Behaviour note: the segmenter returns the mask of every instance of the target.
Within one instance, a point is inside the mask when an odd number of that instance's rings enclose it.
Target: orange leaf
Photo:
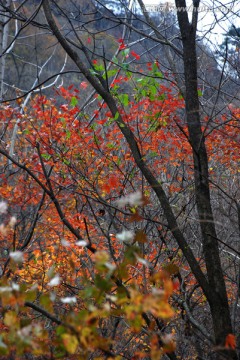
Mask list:
[[[231,334],[229,334],[226,336],[225,345],[226,348],[236,349],[236,339],[235,335],[234,335],[230,333]]]

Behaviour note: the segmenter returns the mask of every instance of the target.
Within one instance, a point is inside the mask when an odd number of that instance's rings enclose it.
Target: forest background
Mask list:
[[[168,2],[153,12],[141,1],[82,1],[26,0],[22,1],[0,0],[0,95],[1,99],[0,190],[0,261],[1,268],[0,359],[216,359],[239,359],[240,211],[240,170],[239,166],[240,122],[240,51],[239,2],[227,3],[208,2],[213,18],[212,24],[198,27],[202,3],[196,0],[192,4],[192,11],[186,11],[186,0],[176,0],[174,12]],[[221,44],[213,43],[212,30],[216,24],[223,27]]]

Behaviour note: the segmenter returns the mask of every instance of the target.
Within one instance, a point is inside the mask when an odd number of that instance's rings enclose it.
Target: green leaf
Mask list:
[[[103,64],[95,64],[94,67],[95,70],[99,72],[101,72],[105,70]]]
[[[159,71],[155,71],[154,74],[156,76],[160,78],[163,78],[163,74]]]
[[[198,90],[198,95],[199,97],[203,96],[202,92],[199,88]]]
[[[116,56],[113,56],[112,61],[113,63],[118,64],[118,60]]]
[[[157,98],[157,100],[161,100],[161,101],[165,100],[166,97],[164,93],[162,94],[160,94]]]
[[[89,70],[92,75],[99,75],[98,72],[94,71],[96,70],[91,69]]]
[[[59,326],[58,326],[56,330],[56,334],[60,336],[61,335],[65,333],[66,329],[61,325]]]
[[[71,135],[71,133],[67,128],[66,133],[66,139],[70,139]]]
[[[118,96],[120,97],[119,98],[121,102],[124,106],[128,106],[129,102],[129,99],[128,94],[122,94]]]
[[[114,120],[117,120],[119,117],[119,112],[116,112],[115,117],[114,115]]]
[[[159,73],[159,70],[158,65],[154,62],[152,66],[152,68],[155,75],[158,71]]]
[[[71,99],[70,105],[73,107],[74,107],[78,104],[78,100],[74,95]]]
[[[125,58],[128,54],[129,55],[130,50],[131,49],[127,48],[123,50],[122,53]]]
[[[29,325],[31,325],[32,320],[29,318],[25,318],[27,317],[20,319],[20,326],[21,328],[25,327]]]
[[[158,156],[158,153],[155,151],[150,151],[148,155],[151,159],[152,158]]]
[[[129,246],[126,250],[125,255],[124,253],[125,257],[125,262],[126,264],[130,264],[132,265],[136,264],[137,260],[136,256],[139,254],[140,256],[139,251],[140,253],[140,248],[137,246]]]
[[[129,64],[127,63],[123,63],[122,66],[123,70],[127,71],[129,68]]]
[[[64,164],[66,165],[70,165],[70,161],[68,159],[64,158],[63,161]]]
[[[50,299],[49,295],[42,295],[40,298],[40,304],[43,305],[46,310],[51,311],[52,311],[52,301]]]
[[[46,159],[44,160],[48,160],[52,157],[51,156],[50,154],[41,154],[42,158]]]
[[[94,132],[96,130],[97,126],[97,124],[96,123],[92,123],[90,126],[90,127]]]
[[[97,288],[103,291],[109,291],[111,289],[112,285],[108,279],[108,281],[103,278],[99,275],[97,274],[95,278],[95,284]]]
[[[3,342],[2,336],[0,336],[0,355],[6,355],[10,352],[9,351],[6,344]]]
[[[94,136],[94,141],[97,146],[98,144],[99,146],[100,142],[97,136],[96,135],[95,133]]]
[[[155,95],[157,93],[157,89],[156,86],[152,85],[149,87],[149,89],[152,95]]]
[[[109,77],[113,76],[117,73],[118,69],[113,69],[108,71],[107,72],[107,76]]]
[[[150,101],[154,101],[155,99],[155,95],[151,93],[150,92],[149,97]]]

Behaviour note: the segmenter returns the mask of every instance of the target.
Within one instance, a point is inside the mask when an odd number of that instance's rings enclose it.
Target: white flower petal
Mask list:
[[[111,300],[109,301],[116,302],[118,300],[117,296],[106,294],[106,299]]]
[[[50,299],[53,303],[56,299],[56,293],[55,292],[51,292],[50,295]]]
[[[149,267],[149,262],[146,260],[142,258],[138,257],[137,256],[137,261],[147,267]]]
[[[59,275],[58,274],[56,275],[52,278],[48,284],[48,285],[52,287],[57,286],[61,283],[61,279]]]
[[[116,202],[119,207],[122,208],[128,204],[131,206],[139,206],[143,205],[143,197],[141,191],[137,191],[133,193],[132,193],[117,200]]]
[[[6,202],[2,201],[0,203],[0,214],[2,214],[6,213],[8,206]]]
[[[114,271],[116,269],[116,265],[112,264],[108,262],[106,262],[105,265],[110,271]]]
[[[9,225],[11,228],[14,228],[15,224],[16,226],[17,218],[14,216],[13,216],[10,218]]]
[[[20,288],[19,284],[17,284],[13,282],[12,285],[12,289],[18,291],[20,290]]]
[[[88,243],[86,242],[88,241],[82,240],[78,241],[76,243],[77,246],[83,246],[83,247],[87,246]]]
[[[29,326],[26,326],[17,331],[18,336],[23,340],[27,338],[27,336],[28,338],[32,330],[32,325],[27,325]]]
[[[122,232],[117,234],[116,237],[119,241],[123,242],[127,242],[127,243],[132,241],[135,235],[135,233],[131,230],[123,230]]]
[[[129,205],[134,206],[141,206],[143,204],[143,200],[142,193],[139,191],[136,192],[129,195]]]
[[[9,255],[12,260],[17,263],[23,263],[24,259],[23,254],[23,252],[19,251],[13,251],[15,252],[10,252],[10,254]]]
[[[64,297],[66,298],[62,298],[60,299],[62,303],[67,303],[71,304],[72,303],[76,303],[77,301],[76,297]]]

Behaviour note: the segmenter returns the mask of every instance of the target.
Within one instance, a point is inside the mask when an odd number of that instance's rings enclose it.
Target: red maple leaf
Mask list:
[[[136,52],[132,51],[131,50],[131,55],[135,57],[137,59],[135,60],[140,60],[140,54],[139,56]]]
[[[126,46],[124,43],[120,44],[119,49],[119,50],[123,50],[126,49]]]
[[[229,334],[226,336],[225,345],[226,348],[236,349],[236,337],[235,335],[230,333],[231,334]]]

